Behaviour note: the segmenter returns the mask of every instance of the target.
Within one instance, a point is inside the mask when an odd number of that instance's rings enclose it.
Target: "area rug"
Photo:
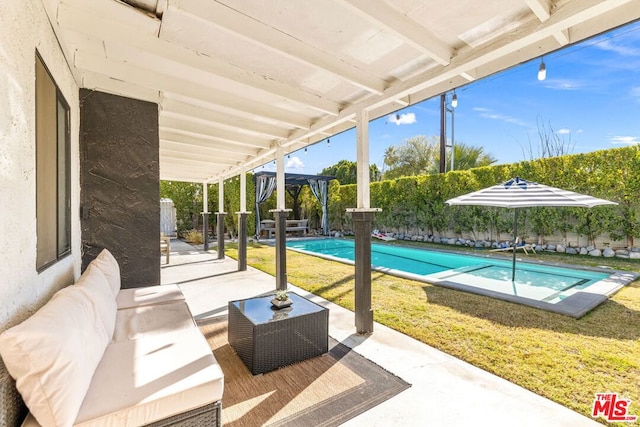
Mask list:
[[[254,377],[227,342],[227,318],[223,317],[200,326],[224,372],[225,386],[222,404],[222,417],[223,425],[232,427],[249,426],[337,426],[407,389],[409,384],[329,337],[329,353]]]

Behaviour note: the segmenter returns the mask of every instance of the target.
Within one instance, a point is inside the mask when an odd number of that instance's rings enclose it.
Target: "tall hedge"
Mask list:
[[[618,202],[618,206],[602,206],[589,209],[573,208],[534,208],[522,210],[518,226],[525,236],[534,236],[543,242],[547,236],[566,236],[568,232],[581,235],[592,244],[598,237],[607,236],[613,240],[625,239],[628,247],[634,246],[634,238],[640,237],[640,147],[627,147],[523,162],[505,165],[490,166],[441,174],[404,177],[392,180],[372,183],[370,187],[371,206],[383,209],[376,217],[374,226],[381,229],[422,232],[426,234],[472,236],[478,239],[499,239],[507,237],[512,229],[512,212],[507,209],[471,206],[447,206],[445,200],[497,184],[516,176],[529,180]],[[345,210],[356,206],[356,184],[332,187],[329,197],[331,228],[336,229],[351,229],[350,218],[344,214]]]

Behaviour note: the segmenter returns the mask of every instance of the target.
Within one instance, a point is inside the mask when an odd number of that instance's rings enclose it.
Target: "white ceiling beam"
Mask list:
[[[277,81],[272,78],[247,70],[206,55],[200,55],[193,51],[158,38],[145,32],[140,33],[137,29],[112,19],[108,19],[98,14],[94,15],[90,21],[69,6],[61,5],[58,20],[68,29],[105,41],[109,41],[136,48],[143,52],[168,58],[179,64],[203,70],[227,80],[241,84],[253,89],[269,93],[281,98],[297,103],[327,114],[336,115],[340,108],[340,104],[300,87],[295,87],[283,82]]]
[[[297,38],[282,32],[264,23],[258,21],[226,5],[213,1],[207,2],[207,7],[202,7],[200,0],[174,0],[170,5],[165,17],[170,13],[183,13],[206,21],[234,35],[250,41],[272,51],[297,61],[332,73],[339,78],[374,94],[381,94],[387,85],[385,81],[372,75],[367,71],[346,63],[331,53],[325,52],[314,46],[308,45]]]
[[[192,172],[198,171],[201,172],[209,173],[209,171],[218,170],[223,170],[229,166],[229,164],[223,164],[204,161],[190,160],[170,158],[163,158],[160,164],[166,167],[175,166],[187,166],[192,169]]]
[[[159,127],[163,129],[173,129],[185,131],[194,134],[212,137],[227,141],[232,144],[255,148],[262,148],[269,147],[273,141],[265,139],[213,127],[206,124],[186,121],[170,117],[160,116],[159,121]]]
[[[389,5],[382,1],[360,0],[340,0],[341,4],[360,15],[362,17],[392,33],[421,52],[427,55],[442,65],[448,65],[454,53],[452,48],[416,22]]]
[[[215,149],[227,154],[225,155],[231,155],[238,153],[249,155],[255,155],[261,148],[250,147],[234,144],[219,138],[195,134],[182,130],[159,127],[159,137],[161,142],[167,141],[168,142],[207,149]]]
[[[86,70],[79,71],[80,79],[80,87],[88,89],[95,90],[145,101],[156,103],[160,103],[160,91],[147,88],[112,78],[105,75]]]
[[[160,128],[159,133],[160,143],[168,142],[185,145],[185,149],[189,147],[187,146],[198,147],[205,149],[214,149],[226,154],[222,155],[232,155],[236,153],[240,153],[246,155],[256,155],[260,150],[260,149],[243,146],[238,146],[217,138],[205,137],[188,134],[183,131],[177,131],[170,129]]]
[[[165,92],[174,92],[205,101],[218,104],[237,111],[241,114],[248,114],[266,118],[299,128],[308,128],[309,120],[291,112],[273,106],[263,105],[251,100],[241,98],[240,96],[223,92],[193,83],[188,80],[181,80],[171,76],[138,68],[128,64],[111,61],[99,55],[88,54],[79,50],[75,55],[74,65],[81,69],[109,75],[113,78],[141,86]]]
[[[551,6],[548,0],[525,0],[527,5],[541,22],[543,22],[550,18],[551,14],[550,9]]]
[[[170,115],[176,115],[185,120],[199,120],[223,124],[226,126],[235,128],[242,132],[262,135],[276,139],[282,139],[287,137],[289,133],[288,129],[283,128],[231,115],[227,112],[215,111],[181,101],[165,98],[161,104],[161,116],[165,114]]]
[[[178,151],[160,147],[159,151],[163,161],[182,160],[191,162],[222,165],[233,165],[240,161],[245,159],[238,160],[234,160],[227,157],[215,156],[208,155],[204,153],[190,153],[183,151]]]
[[[266,148],[268,147],[260,147],[250,146],[246,144],[239,143],[235,141],[215,136],[192,132],[184,129],[168,128],[159,126],[160,138],[180,142],[184,142],[189,141],[190,144],[197,145],[194,141],[200,141],[207,146],[215,146],[216,148],[223,149],[226,147],[233,152],[248,150],[248,153],[252,153]],[[276,144],[270,144],[274,146]]]
[[[56,19],[63,29],[68,22],[64,19],[70,16],[81,19],[85,19],[90,25],[93,21],[94,17],[99,17],[103,20],[109,21],[118,25],[124,25],[131,29],[128,33],[128,37],[145,36],[158,37],[162,21],[143,12],[120,1],[86,0],[59,0],[59,4]],[[86,19],[87,16],[91,16],[90,20]]]
[[[180,141],[173,141],[168,139],[160,138],[160,149],[164,149],[183,152],[193,154],[204,153],[205,155],[218,156],[222,156],[237,161],[243,160],[248,156],[256,155],[259,150],[249,150],[246,152],[242,152],[238,150],[234,150],[233,152],[223,150],[216,147],[206,147],[190,144]]]
[[[544,22],[551,17],[551,5],[548,0],[525,0],[528,6],[536,16],[540,22]],[[569,37],[568,30],[564,29],[554,33],[553,36],[560,45],[563,46],[568,45],[570,40]]]

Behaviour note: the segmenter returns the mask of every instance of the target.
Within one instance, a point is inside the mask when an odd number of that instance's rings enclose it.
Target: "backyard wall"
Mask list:
[[[105,248],[111,252],[119,263],[123,288],[141,287],[160,284],[160,245],[159,146],[158,109],[156,104],[85,89],[80,89],[81,106],[81,186],[82,190],[81,213],[83,256],[83,268]]]
[[[2,206],[0,213],[0,331],[20,322],[45,303],[55,291],[71,283],[80,271],[79,182],[78,149],[79,110],[78,90],[53,33],[41,0],[0,0],[0,92],[3,98],[0,105],[0,199]],[[36,48],[70,106],[71,142],[71,211],[72,217],[71,254],[40,273],[36,273],[36,208],[35,131],[35,68]]]

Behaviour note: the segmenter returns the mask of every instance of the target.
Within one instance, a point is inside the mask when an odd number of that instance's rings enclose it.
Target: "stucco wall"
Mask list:
[[[0,324],[0,331],[23,320],[48,300],[55,291],[71,283],[80,271],[79,182],[78,130],[79,124],[78,90],[54,35],[42,4],[41,0],[0,0],[0,93],[3,99],[0,103]],[[37,49],[69,104],[71,111],[72,254],[39,274],[36,270],[35,147],[35,54]]]

